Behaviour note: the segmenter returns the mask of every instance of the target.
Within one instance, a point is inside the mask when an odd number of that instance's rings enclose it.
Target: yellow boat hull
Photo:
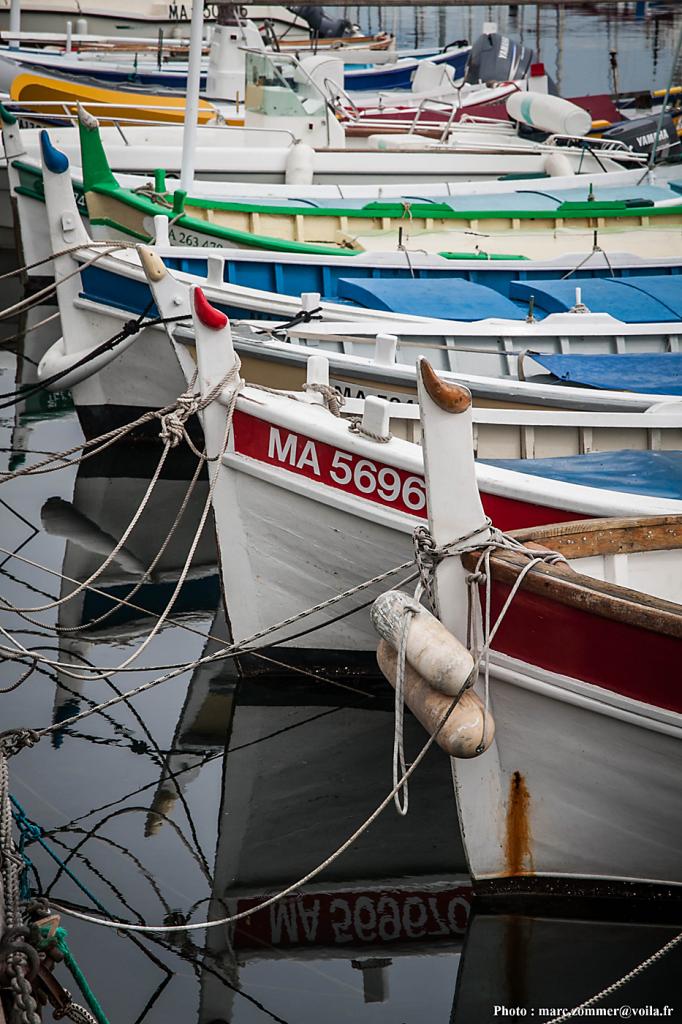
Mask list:
[[[96,117],[101,125],[130,121],[141,122],[183,123],[185,115],[185,98],[181,96],[167,96],[118,90],[25,72],[18,75],[11,84],[10,97],[27,111],[38,116],[57,116],[66,113],[75,117],[78,103]],[[213,105],[204,100],[200,100],[198,118],[199,124],[206,124],[216,116],[217,111]]]

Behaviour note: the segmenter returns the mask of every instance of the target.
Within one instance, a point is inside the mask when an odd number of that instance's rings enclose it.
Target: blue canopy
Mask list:
[[[617,284],[648,296],[664,305],[670,312],[670,319],[682,319],[682,289],[679,282],[666,275],[653,275],[651,276],[641,276],[627,277],[618,279]]]
[[[658,451],[620,450],[601,453],[590,453],[571,456],[539,459],[479,460],[485,464],[495,466],[549,479],[609,490],[663,498],[682,499],[682,452]]]
[[[535,362],[539,363],[560,380],[584,386],[609,390],[621,390],[634,392],[667,395],[682,395],[682,353],[589,354],[549,354],[529,352]]]
[[[537,278],[533,280],[513,281],[510,286],[510,297],[528,303],[531,295],[535,297],[535,307],[548,313],[567,312],[576,304],[576,288],[580,287],[582,302],[593,312],[606,313],[626,323],[665,322],[682,319],[682,290],[677,281],[669,276],[643,275],[614,278],[605,278],[556,280]]]
[[[337,297],[368,309],[381,310],[399,313],[472,322],[492,317],[516,320],[525,320],[525,312],[504,296],[491,288],[464,279],[450,278],[446,280],[415,278],[339,278]]]

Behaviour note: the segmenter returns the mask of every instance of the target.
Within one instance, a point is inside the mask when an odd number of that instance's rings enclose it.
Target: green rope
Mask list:
[[[92,990],[78,963],[71,953],[67,941],[67,931],[59,926],[50,940],[49,936],[49,926],[39,928],[44,940],[41,945],[44,949],[53,940],[64,957],[64,962],[70,971],[80,990],[82,995],[99,1024],[109,1024],[108,1019]]]

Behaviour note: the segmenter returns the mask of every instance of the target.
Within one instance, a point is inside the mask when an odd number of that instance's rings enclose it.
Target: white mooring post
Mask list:
[[[20,34],[21,28],[21,0],[11,0],[10,12],[9,29],[10,37]],[[16,39],[10,39],[10,49],[18,49],[20,46],[20,40]]]
[[[187,192],[191,189],[194,180],[195,154],[197,142],[197,131],[202,53],[204,17],[204,0],[193,0],[186,99],[180,184],[180,189]]]
[[[471,396],[467,389],[460,385],[440,380],[422,355],[417,364],[417,383],[421,417],[429,528],[433,540],[438,547],[465,537],[486,542],[489,533],[478,490],[473,450]],[[435,573],[435,590],[439,616],[445,627],[462,642],[466,644],[467,608],[466,573],[458,557],[449,557],[440,562]]]

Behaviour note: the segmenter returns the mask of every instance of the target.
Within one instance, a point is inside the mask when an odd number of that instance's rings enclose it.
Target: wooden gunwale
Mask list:
[[[542,563],[530,570],[522,581],[521,589],[592,614],[631,626],[682,639],[682,605],[579,573],[562,563],[555,565]],[[527,545],[556,551],[568,558],[586,557],[592,555],[682,549],[682,516],[662,516],[585,520],[509,532],[511,536]],[[502,550],[492,554],[490,562],[493,581],[511,587],[528,560],[522,553]],[[475,551],[462,555],[463,566],[473,572],[481,552]]]

